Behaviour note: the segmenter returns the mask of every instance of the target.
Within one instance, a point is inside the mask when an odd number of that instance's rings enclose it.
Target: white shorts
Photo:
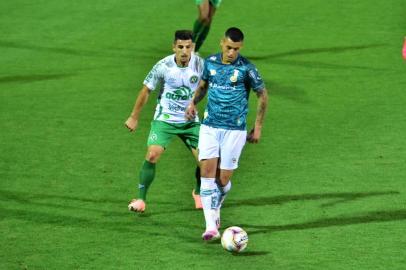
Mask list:
[[[246,141],[247,131],[245,130],[228,130],[219,128],[215,128],[207,126],[202,124],[200,128],[198,148],[199,150],[199,161],[206,159],[216,158],[220,158],[220,169],[233,170],[237,168],[240,155]]]

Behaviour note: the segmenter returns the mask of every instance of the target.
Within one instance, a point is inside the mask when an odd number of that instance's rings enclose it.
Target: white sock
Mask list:
[[[217,186],[215,182],[215,178],[207,178],[201,177],[201,186],[200,193],[203,209],[205,219],[206,223],[206,231],[211,230],[217,230],[216,221],[216,209],[219,204],[219,197],[220,191]]]
[[[229,180],[229,182],[223,187],[219,187],[219,189],[221,193],[220,197],[219,208],[220,208],[225,199],[226,196],[229,191],[230,191],[231,187],[231,180]]]
[[[216,218],[215,216],[216,226],[219,227],[220,227],[220,210],[227,194],[230,191],[231,187],[231,181],[229,181],[224,187],[218,186],[220,192],[219,201],[218,205],[215,211],[215,212]]]

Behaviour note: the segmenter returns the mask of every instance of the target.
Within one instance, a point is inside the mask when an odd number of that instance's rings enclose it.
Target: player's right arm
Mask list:
[[[200,80],[199,84],[192,98],[190,103],[186,109],[185,114],[186,119],[191,120],[193,120],[195,117],[197,113],[197,109],[196,107],[197,103],[201,101],[205,96],[207,92],[208,88],[208,85],[206,81],[204,80]]]
[[[151,90],[145,85],[144,85],[140,91],[137,98],[134,106],[132,111],[130,115],[125,123],[125,125],[129,130],[130,132],[135,131],[138,125],[138,121],[140,113],[144,105],[147,103],[149,95]]]

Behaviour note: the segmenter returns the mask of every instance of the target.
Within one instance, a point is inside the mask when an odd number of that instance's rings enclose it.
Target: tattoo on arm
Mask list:
[[[268,90],[264,89],[261,91],[257,93],[259,99],[258,102],[257,110],[256,121],[255,120],[256,125],[262,126],[267,108],[268,104],[268,98],[267,91]]]
[[[199,102],[204,98],[206,94],[208,89],[207,85],[208,84],[203,81],[202,80],[199,84],[198,88],[196,90],[194,95],[193,100],[192,100],[195,105]]]

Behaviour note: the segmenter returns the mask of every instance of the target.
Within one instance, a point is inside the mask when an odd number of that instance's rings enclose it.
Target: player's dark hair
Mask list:
[[[175,32],[174,41],[175,43],[178,40],[192,40],[193,38],[193,32],[189,30],[178,30]]]
[[[225,37],[228,38],[229,38],[234,42],[240,42],[244,40],[244,35],[242,31],[238,28],[234,27],[230,27],[225,33]]]

